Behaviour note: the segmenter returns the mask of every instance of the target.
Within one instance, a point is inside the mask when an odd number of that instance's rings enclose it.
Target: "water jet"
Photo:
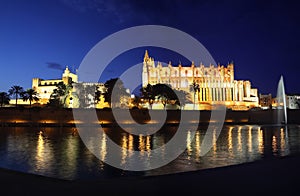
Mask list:
[[[283,78],[282,74],[278,83],[277,94],[277,123],[280,124],[287,124],[287,114],[286,97]]]

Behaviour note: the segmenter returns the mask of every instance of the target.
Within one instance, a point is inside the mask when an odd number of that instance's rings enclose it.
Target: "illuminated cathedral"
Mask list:
[[[163,66],[159,61],[156,65],[153,58],[149,56],[148,51],[146,50],[143,63],[142,80],[144,88],[149,84],[154,85],[159,83],[171,85],[172,88],[179,90],[183,90],[189,93],[193,103],[198,105],[199,110],[201,105],[223,104],[232,109],[245,109],[259,106],[258,92],[256,88],[252,88],[250,80],[234,80],[234,64],[230,62],[227,66],[219,65],[215,66],[213,65],[205,66],[201,64],[198,66],[193,63],[189,66],[183,66],[180,64],[177,66],[172,66],[171,62],[167,66]]]

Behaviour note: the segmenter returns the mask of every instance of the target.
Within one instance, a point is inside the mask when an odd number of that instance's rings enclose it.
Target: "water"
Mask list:
[[[132,172],[120,170],[103,163],[89,151],[81,140],[75,128],[63,128],[47,127],[42,129],[31,127],[8,127],[0,128],[0,167],[30,173],[63,179],[73,180],[76,179],[100,179],[117,177],[121,176],[144,175],[148,176],[153,175],[158,175],[211,168],[231,165],[263,159],[270,157],[280,157],[289,155],[300,152],[300,126],[296,125],[282,126],[269,126],[237,125],[235,126],[224,126],[219,137],[213,137],[215,143],[209,152],[204,156],[200,156],[201,149],[200,146],[205,133],[206,127],[199,128],[195,133],[195,137],[192,139],[192,134],[187,127],[186,133],[185,131],[187,148],[179,157],[167,165],[157,169],[143,172]],[[140,150],[140,156],[147,156],[147,152],[156,147],[167,143],[176,131],[176,127],[164,127],[161,131],[151,136],[133,136],[120,130],[108,128],[105,130],[107,134],[104,138],[99,147],[100,154],[104,160],[110,152],[107,148],[105,138],[109,137],[121,146],[130,149]],[[124,164],[130,162],[130,153],[124,150],[121,155]]]
[[[282,121],[285,125],[288,121],[287,120],[287,111],[286,98],[284,85],[283,76],[281,76],[278,85],[277,92],[278,110],[278,123],[282,123]]]

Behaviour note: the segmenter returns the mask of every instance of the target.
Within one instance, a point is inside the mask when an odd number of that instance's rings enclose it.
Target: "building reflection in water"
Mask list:
[[[213,132],[212,145],[213,143],[213,155],[215,156],[217,152],[217,142],[216,129],[214,129]]]
[[[252,145],[253,147],[252,140],[252,126],[249,126],[248,133],[248,145],[247,143],[248,148],[248,152],[251,153],[252,153]]]
[[[196,157],[196,161],[199,162],[200,154],[201,153],[200,146],[201,146],[200,141],[200,133],[198,130],[195,135],[195,149]]]
[[[37,152],[35,157],[38,163],[39,161],[42,162],[44,155],[43,156],[44,150],[44,143],[43,134],[42,136],[43,132],[41,131],[39,131],[39,134],[37,144],[37,148],[36,150]]]
[[[191,130],[187,131],[186,146],[186,150],[188,155],[188,159],[191,159],[192,151],[192,144],[191,131],[189,131]]]
[[[237,144],[238,143],[237,149],[240,154],[242,151],[242,135],[241,134],[242,126],[239,126],[238,129],[237,142],[238,140]]]
[[[61,170],[59,171],[61,174],[61,176],[69,176],[69,178],[72,178],[76,176],[78,163],[77,161],[79,156],[80,147],[79,146],[79,139],[77,133],[76,135],[76,130],[77,129],[73,128],[71,130],[66,130],[68,134],[64,137],[67,137],[62,141],[64,141],[62,144],[61,152],[65,160],[64,161],[64,162],[59,163],[61,166]],[[72,132],[70,133],[69,131],[70,131]]]
[[[205,155],[200,157],[201,147],[202,142],[206,133],[205,129],[196,130],[195,136],[191,130],[187,128],[185,133],[186,151],[169,164],[161,168],[146,172],[150,175],[154,173],[159,174],[171,173],[231,165],[257,160],[263,158],[267,155],[272,156],[285,156],[291,153],[299,153],[300,149],[300,126],[287,126],[289,127],[247,125],[243,126],[238,125],[230,126],[225,126],[217,139],[216,130],[211,131],[212,146],[210,151]],[[27,172],[66,179],[74,179],[80,175],[80,172],[91,172],[83,175],[93,175],[97,172],[109,173],[111,168],[95,157],[82,143],[79,136],[71,134],[71,128],[64,128],[50,127],[34,131],[32,127],[11,127],[2,129],[3,144],[0,150],[0,165],[4,167]],[[149,164],[150,156],[155,156],[156,151],[150,151],[160,147],[163,149],[174,133],[172,128],[168,127],[162,132],[146,136],[139,136],[117,131],[113,132],[112,128],[107,128],[107,134],[103,131],[98,133],[97,138],[91,136],[88,145],[93,146],[98,155],[101,160],[106,160],[109,154],[108,143],[109,138],[113,140],[122,147],[120,157],[123,164],[133,164],[133,151],[138,150],[141,157],[145,160],[145,164]],[[163,151],[159,158],[164,159],[166,156]]]
[[[150,139],[151,141],[151,137],[152,136],[148,135],[146,137],[146,149],[148,157],[150,156],[151,152],[151,144]]]
[[[104,161],[106,160],[107,152],[107,137],[104,131],[102,131],[102,136],[100,148],[100,155],[101,159],[100,164],[100,169],[103,170],[104,168]]]
[[[127,154],[127,142],[128,140],[126,135],[123,135],[122,138],[122,142],[121,147],[122,145],[122,150],[121,165],[122,165],[126,164]]]
[[[228,134],[228,138],[227,136],[228,140],[228,151],[231,157],[232,155],[233,157],[233,144],[232,131],[234,127],[229,127]]]
[[[40,130],[38,136],[37,144],[36,146],[35,165],[35,169],[33,170],[40,171],[42,170],[45,171],[45,172],[51,168],[51,164],[53,163],[53,155],[52,148],[46,140],[45,132],[47,131],[43,130]]]
[[[145,138],[141,135],[139,135],[139,144],[138,148],[140,152],[140,153],[143,157],[144,154],[145,148]]]
[[[122,137],[121,145],[122,149],[121,154],[121,165],[124,165],[129,163],[130,159],[132,156],[134,152],[134,136],[130,134],[124,134]],[[144,153],[145,148],[144,147],[145,145],[143,141],[142,135],[140,135],[139,138],[139,146],[138,148],[142,150],[140,151],[144,151],[140,153]]]
[[[286,126],[285,128],[281,128],[280,131],[280,151],[283,156],[284,156],[290,153],[289,149],[288,134],[288,127]]]
[[[194,136],[190,130],[186,130],[186,153],[180,156],[185,156],[184,160],[189,160],[188,164],[182,168],[196,169],[200,167],[208,167],[209,165],[222,166],[256,160],[266,153],[266,148],[269,148],[275,155],[281,152],[280,156],[288,153],[287,130],[284,128],[277,129],[255,126],[249,125],[247,126],[225,126],[224,129],[217,139],[216,130],[215,128],[212,132],[212,145],[211,149],[204,157],[200,157],[201,145],[204,137],[200,136],[206,133],[205,130],[197,130]],[[121,165],[132,164],[131,159],[134,150],[139,150],[139,156],[145,160],[145,164],[149,164],[148,160],[150,159],[153,148],[163,147],[167,140],[168,136],[164,136],[169,132],[162,134],[147,135],[147,136],[140,135],[136,136],[128,133],[122,133],[118,143],[119,143],[122,148],[121,153]],[[42,165],[46,162],[45,149],[47,148],[49,153],[49,146],[46,145],[42,132],[40,132],[38,139],[37,151],[36,156],[38,169],[38,162]],[[76,160],[78,155],[76,153],[72,154],[72,151],[76,152],[78,147],[77,141],[69,142],[65,149],[68,153],[66,159],[69,163],[69,167],[76,169]],[[107,136],[104,131],[97,140],[91,140],[91,142],[98,141],[98,147],[101,160],[106,160],[107,152]],[[270,139],[270,147],[266,147],[267,142],[266,135],[271,134]],[[101,171],[105,169],[103,162],[101,161],[100,166]]]
[[[268,132],[270,130],[263,129],[259,126],[251,125],[245,126],[231,126],[225,127],[218,139],[216,136],[216,132],[214,129],[212,136],[212,142],[213,146],[209,153],[203,155],[207,158],[216,159],[220,158],[225,160],[232,159],[237,159],[234,161],[240,162],[256,160],[261,158],[261,155],[264,155],[266,148],[266,143]],[[195,138],[191,138],[191,132],[187,130],[186,141],[186,153],[188,160],[192,160],[194,156],[196,162],[199,162],[200,158],[201,144],[202,141],[200,140],[201,130],[196,131]],[[274,153],[274,156],[280,150],[281,154],[279,155],[284,155],[288,154],[288,148],[286,144],[288,143],[287,132],[284,128],[280,128],[280,135],[276,134],[274,127],[271,128],[272,137],[270,141],[272,141],[271,149]]]
[[[257,137],[258,141],[258,149],[260,154],[263,154],[264,152],[264,142],[263,131],[259,126],[258,129],[258,139]]]
[[[277,138],[276,140],[276,135],[273,135],[272,140],[272,152],[275,154],[277,154],[278,149],[277,148],[277,140],[276,142]]]

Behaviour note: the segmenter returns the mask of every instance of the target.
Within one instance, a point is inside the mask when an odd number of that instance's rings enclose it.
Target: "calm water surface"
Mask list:
[[[231,165],[263,159],[270,157],[278,157],[285,156],[300,152],[300,126],[296,125],[291,125],[283,127],[275,126],[235,125],[237,126],[224,126],[219,137],[213,137],[214,144],[209,152],[204,156],[200,156],[201,148],[200,146],[206,132],[206,127],[200,128],[194,134],[187,128],[185,132],[186,138],[186,150],[176,159],[167,165],[157,169],[143,172],[132,172],[120,170],[103,163],[86,148],[75,128],[69,128],[47,127],[42,128],[28,127],[4,127],[0,128],[0,167],[5,168],[52,177],[71,180],[76,179],[85,179],[108,178],[121,176],[142,175],[157,175],[218,167]],[[106,128],[99,146],[100,155],[103,160],[108,156],[109,150],[106,145],[107,137],[109,137],[125,149],[139,150],[140,156],[149,156],[151,149],[161,146],[168,142],[176,131],[176,127],[164,127],[162,130],[150,136],[139,136],[131,135],[116,128]],[[125,150],[121,152],[122,164],[129,164],[131,154]]]

